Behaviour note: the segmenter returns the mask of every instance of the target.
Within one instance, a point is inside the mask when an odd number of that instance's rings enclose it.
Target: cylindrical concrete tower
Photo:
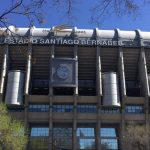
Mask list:
[[[103,92],[104,90],[103,94],[104,92],[103,101],[103,105],[106,106],[120,106],[120,102],[119,89],[117,75],[115,72],[107,72],[109,73],[104,73],[103,78]]]
[[[6,91],[5,103],[9,105],[19,105],[23,104],[23,96],[24,80],[24,73],[22,71],[18,70],[12,70],[14,71],[10,71],[8,74],[7,90]]]

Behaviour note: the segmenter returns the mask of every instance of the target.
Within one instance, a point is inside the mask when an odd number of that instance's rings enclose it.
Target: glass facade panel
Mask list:
[[[105,149],[114,150],[118,150],[118,143],[117,139],[101,139],[101,144],[107,148]]]
[[[101,128],[101,137],[116,137],[116,133],[115,128]]]
[[[94,128],[77,128],[77,136],[82,137],[94,137],[95,133],[94,135]]]
[[[84,113],[96,113],[97,110],[96,105],[77,105],[77,112]]]
[[[11,107],[13,108],[8,108],[8,111],[11,112],[24,112],[24,108],[16,107]]]
[[[53,128],[53,149],[64,149],[71,150],[72,148],[72,128]]]
[[[78,149],[86,149],[84,150],[91,149],[95,149],[95,135],[94,128],[89,127],[85,128],[81,127],[82,128],[77,128],[77,143]]]
[[[144,109],[143,105],[126,105],[125,110],[126,113],[136,114],[140,114],[144,113]]]
[[[118,150],[118,141],[116,132],[116,128],[110,128],[112,127],[108,128],[109,127],[105,128],[101,128],[100,132],[101,134],[100,133],[101,139],[101,147],[105,148],[103,149],[114,150]]]
[[[80,149],[86,149],[84,150],[91,149],[95,149],[95,139],[79,139],[79,145]]]
[[[73,105],[69,104],[67,105],[63,104],[65,105],[53,105],[53,112],[73,112]]]
[[[30,112],[49,112],[49,105],[47,104],[30,104],[28,110]]]
[[[120,109],[116,107],[117,108],[113,107],[102,107],[101,109],[101,113],[104,114],[115,114],[120,113]]]
[[[49,128],[45,127],[32,127],[31,130],[31,137],[35,137],[44,136],[49,136]]]

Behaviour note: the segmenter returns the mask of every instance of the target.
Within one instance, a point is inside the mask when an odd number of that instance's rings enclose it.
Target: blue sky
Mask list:
[[[150,31],[150,4],[148,5],[142,5],[139,11],[140,12],[136,19],[134,17],[130,16],[125,16],[117,17],[113,14],[110,16],[108,16],[104,19],[99,27],[101,29],[111,29],[118,28],[122,30],[131,30],[140,29],[144,31]],[[91,5],[94,0],[80,0],[81,2],[81,4],[77,4],[75,9],[74,14],[76,18],[71,20],[71,25],[75,26],[78,28],[95,28],[98,26],[89,23],[89,20],[91,13],[89,10]],[[38,27],[45,27],[49,28],[53,26],[56,26],[62,24],[67,24],[68,22],[68,20],[64,14],[62,7],[56,10],[55,7],[50,6],[50,4],[46,4],[43,10],[46,21],[45,23],[41,25],[36,22],[35,21],[35,26]],[[9,20],[18,27],[28,27],[29,24],[28,23],[26,19],[20,16],[10,16]],[[5,0],[0,6],[0,11],[1,11],[9,5],[10,0]]]

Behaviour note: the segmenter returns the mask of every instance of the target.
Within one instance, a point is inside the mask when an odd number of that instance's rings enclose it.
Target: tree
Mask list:
[[[28,1],[24,0],[11,0],[8,4],[0,13],[0,26],[4,26],[6,27],[12,23],[10,18],[13,18],[20,14],[21,16],[28,19],[30,27],[31,26],[33,25],[35,20],[37,20],[40,24],[45,22],[46,17],[45,16],[45,11],[44,9],[45,5],[49,5],[49,7],[54,7],[66,15],[69,19],[70,20],[74,19],[74,15],[76,17],[76,11],[75,11],[78,7],[78,5],[82,5],[81,0],[32,0]],[[139,9],[143,7],[143,3],[145,5],[149,4],[149,0],[142,0],[138,2],[136,1],[138,0],[96,0],[91,2],[91,7],[90,12],[91,10],[91,16],[89,16],[90,22],[95,24],[99,26],[103,18],[108,15],[114,14],[118,16],[127,15],[131,15],[135,16],[139,13]],[[48,16],[49,14],[49,9],[46,11]],[[92,0],[85,0],[90,2]]]
[[[0,103],[0,150],[21,150],[26,147],[27,141],[27,136],[25,134],[25,128],[22,122],[19,121],[15,119],[11,118],[12,117],[8,114],[7,109],[5,104]]]
[[[145,125],[141,125],[133,124],[134,123],[127,125],[125,129],[125,132],[123,136],[123,140],[124,148],[130,150],[136,149],[137,150],[146,150],[147,148],[146,149],[148,142],[149,136],[149,132],[147,132],[146,127]]]

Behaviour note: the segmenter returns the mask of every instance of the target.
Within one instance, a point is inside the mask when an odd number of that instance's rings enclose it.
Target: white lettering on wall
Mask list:
[[[58,45],[56,44],[67,45],[86,45],[93,46],[91,45],[95,46],[93,45],[97,46],[95,45],[104,46],[120,46],[122,45],[122,41],[112,40],[106,40],[100,39],[96,40],[86,39],[69,39],[65,38],[67,39],[59,38],[50,38],[36,37],[32,37],[31,39],[20,37],[22,38],[18,37],[17,38],[11,37],[7,37],[9,38],[4,38],[4,39],[0,41],[0,44],[26,44],[30,42],[30,43],[35,44],[54,44]]]

